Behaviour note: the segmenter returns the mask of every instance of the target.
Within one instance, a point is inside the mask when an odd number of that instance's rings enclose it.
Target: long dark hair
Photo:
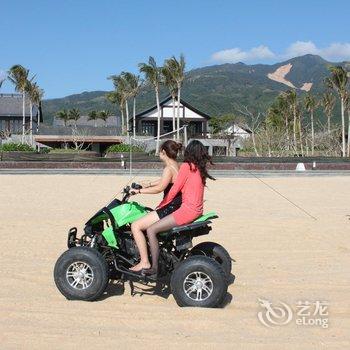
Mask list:
[[[207,170],[207,164],[213,164],[212,159],[209,155],[207,150],[200,141],[196,140],[192,140],[188,145],[185,150],[184,155],[184,162],[187,162],[190,166],[194,165],[200,172],[203,184],[206,185],[206,179],[208,178],[212,180],[216,179],[210,175]]]
[[[161,151],[165,150],[166,155],[170,158],[174,160],[176,160],[178,153],[182,148],[182,144],[180,143],[178,143],[172,140],[167,140],[161,145],[160,150]]]

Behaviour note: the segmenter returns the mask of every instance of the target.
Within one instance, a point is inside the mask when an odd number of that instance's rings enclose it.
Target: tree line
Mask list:
[[[64,125],[65,127],[69,121],[73,121],[75,126],[76,126],[78,120],[80,119],[81,115],[80,110],[76,108],[72,108],[74,109],[63,109],[57,112],[55,116],[59,119],[63,121]],[[96,127],[96,121],[100,119],[101,120],[106,124],[107,120],[112,114],[110,111],[106,110],[97,111],[93,110],[88,113],[88,119],[89,121],[93,120],[95,122],[94,126]]]
[[[341,132],[340,138],[341,142],[341,153],[343,157],[350,155],[350,132],[348,131],[348,137],[346,141],[346,124],[350,131],[350,93],[348,90],[348,72],[340,66],[330,67],[330,76],[324,79],[326,90],[322,96],[316,96],[309,92],[303,97],[298,96],[295,90],[289,90],[280,94],[272,106],[268,109],[266,118],[267,128],[273,129],[270,131],[280,131],[284,129],[287,145],[294,153],[303,155],[307,152],[314,156],[316,143],[319,149],[326,146],[321,143],[323,137],[323,144],[328,138],[334,142],[333,147],[337,144],[336,140],[339,135],[339,127],[335,122],[333,126],[331,121],[337,97],[338,97],[341,107],[341,124],[340,128]],[[321,107],[327,120],[326,127],[319,122],[315,123],[315,110]],[[345,120],[345,110],[348,110],[349,116],[348,121]],[[317,138],[315,131],[317,129]]]
[[[251,137],[244,142],[246,149],[253,149],[256,156],[264,155],[268,156],[313,155],[317,152],[326,155],[335,155],[350,156],[350,96],[348,80],[349,74],[342,66],[331,66],[330,75],[324,79],[325,91],[322,95],[314,95],[310,91],[305,94],[298,94],[295,89],[290,89],[279,94],[266,112],[254,111],[246,106],[234,106],[235,113],[228,115],[211,118],[210,125],[213,133],[223,135],[228,128],[235,124],[250,131]],[[332,121],[337,100],[340,102],[341,124]],[[315,118],[316,112],[323,113],[326,120],[325,125]],[[347,111],[347,121],[345,116]]]

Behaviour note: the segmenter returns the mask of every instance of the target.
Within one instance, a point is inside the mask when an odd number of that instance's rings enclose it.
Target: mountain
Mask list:
[[[234,112],[236,105],[247,106],[256,110],[265,111],[279,93],[293,87],[302,94],[309,90],[318,95],[324,91],[323,79],[329,75],[328,67],[332,65],[346,65],[350,63],[331,63],[318,56],[309,54],[271,65],[262,64],[250,65],[242,63],[215,65],[192,70],[187,73],[181,96],[195,107],[211,115],[220,115]],[[54,114],[59,110],[65,108],[78,108],[85,115],[88,111],[106,109],[115,111],[116,107],[105,99],[106,91],[93,91],[68,96],[63,98],[44,100],[43,105],[44,120],[48,124],[52,123]],[[144,87],[137,99],[137,112],[141,111],[155,104],[155,98],[153,90],[149,87]],[[167,96],[167,89],[161,88],[161,98]]]

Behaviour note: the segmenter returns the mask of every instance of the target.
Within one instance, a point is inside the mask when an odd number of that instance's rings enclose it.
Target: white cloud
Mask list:
[[[262,46],[255,47],[248,51],[244,51],[239,48],[235,48],[223,50],[217,52],[212,55],[212,60],[217,62],[224,63],[236,63],[241,61],[245,61],[264,60],[274,58],[275,54],[266,46],[260,45]]]
[[[321,50],[321,51],[320,55],[325,58],[329,59],[340,60],[350,60],[350,43],[334,43],[329,46]]]
[[[285,56],[289,58],[294,57],[301,56],[307,54],[315,54],[315,55],[319,54],[319,50],[313,42],[309,41],[305,42],[301,41],[295,41],[297,42],[291,44],[286,50]]]
[[[278,54],[271,51],[267,46],[263,45],[244,51],[237,47],[216,52],[211,57],[213,61],[220,63],[236,63],[240,61],[245,62],[253,61],[256,62],[274,59],[286,59],[309,54],[319,55],[325,59],[332,61],[350,60],[350,43],[332,43],[328,46],[319,49],[312,41],[296,41],[286,48],[285,52]]]

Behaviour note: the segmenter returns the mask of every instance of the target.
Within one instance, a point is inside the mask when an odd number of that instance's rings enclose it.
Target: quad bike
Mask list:
[[[139,254],[130,230],[130,224],[145,215],[153,209],[141,205],[136,202],[128,201],[133,189],[140,189],[140,185],[134,183],[123,189],[123,200],[114,199],[111,203],[100,210],[85,224],[84,234],[77,238],[77,228],[71,228],[68,233],[68,250],[63,253],[56,262],[54,270],[54,278],[57,288],[67,299],[91,301],[98,299],[104,292],[110,279],[126,279],[135,280],[142,283],[158,282],[170,285],[171,291],[176,301],[179,306],[216,307],[221,305],[227,293],[228,281],[231,271],[231,259],[229,254],[221,245],[211,242],[205,242],[192,247],[192,238],[208,234],[211,230],[211,220],[218,217],[213,211],[200,217],[192,223],[174,228],[158,235],[160,250],[158,274],[156,279],[132,272],[128,269],[139,261]]]

